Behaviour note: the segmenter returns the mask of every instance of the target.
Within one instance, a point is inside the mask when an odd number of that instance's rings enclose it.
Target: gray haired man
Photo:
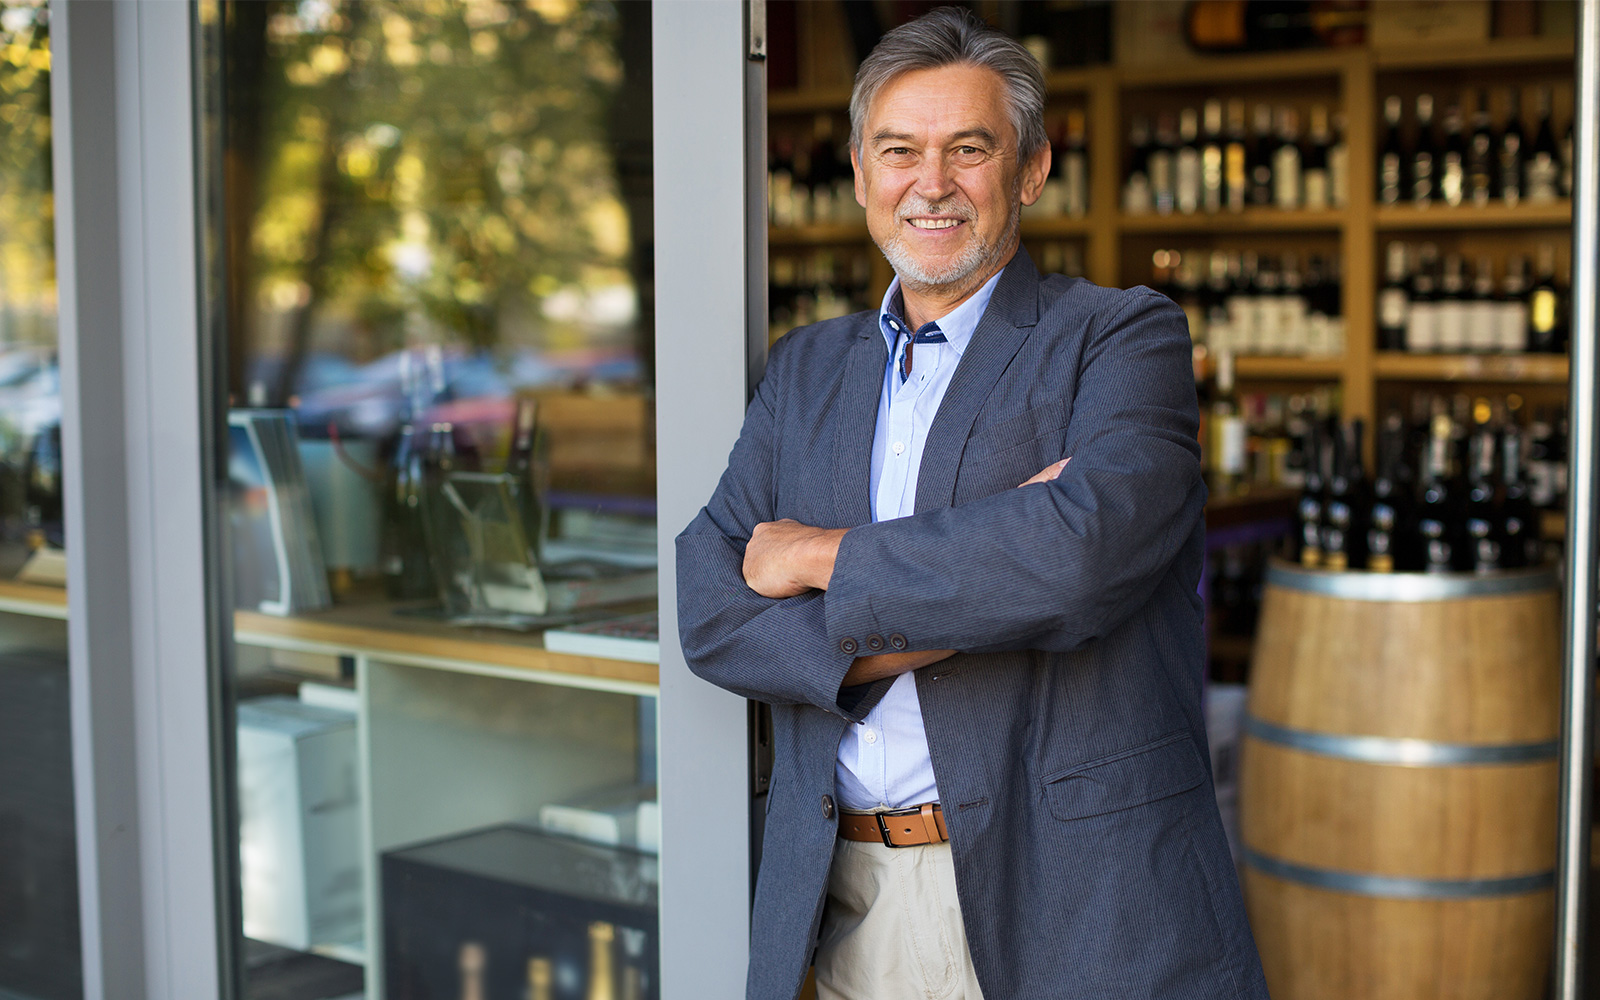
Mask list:
[[[1267,997],[1211,788],[1199,694],[1204,662],[1199,584],[1204,500],[1187,332],[1181,310],[1148,289],[1120,291],[1038,273],[1019,241],[1020,208],[1038,198],[1051,162],[1042,121],[1043,73],[1023,48],[961,10],[944,8],[890,32],[859,69],[851,107],[856,189],[874,239],[897,273],[880,309],[795,330],[778,342],[715,495],[677,540],[681,637],[691,668],[706,680],[773,706],[775,763],[754,913],[748,997],[793,999],[813,961],[824,1000]]]

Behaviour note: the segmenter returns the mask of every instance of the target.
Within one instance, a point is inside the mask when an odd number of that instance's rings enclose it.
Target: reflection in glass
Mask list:
[[[214,139],[207,232],[223,275],[209,301],[231,434],[225,466],[214,471],[238,642],[233,650],[241,891],[246,994],[307,1000],[342,995],[656,996],[653,887],[599,909],[543,869],[554,863],[655,884],[654,674],[589,659],[570,681],[543,642],[546,628],[604,628],[604,620],[627,616],[634,653],[650,640],[632,637],[655,612],[650,5],[566,0],[200,3],[202,49],[214,54],[201,76],[202,140]],[[599,955],[589,926],[617,926]],[[542,818],[552,805],[568,824],[555,836]],[[444,919],[462,905],[482,927]],[[540,924],[529,906],[561,914]],[[329,823],[349,808],[361,823]]]
[[[0,2],[0,587],[13,610],[31,609],[31,614],[0,613],[0,997],[34,1000],[75,1000],[82,996],[74,798],[64,591],[61,442],[53,233],[48,7],[42,2]]]

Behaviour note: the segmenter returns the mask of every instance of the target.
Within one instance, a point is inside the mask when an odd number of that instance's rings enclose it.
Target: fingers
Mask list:
[[[1070,461],[1070,457],[1052,464],[1023,483],[1019,487],[1037,483],[1052,481],[1058,477]]]

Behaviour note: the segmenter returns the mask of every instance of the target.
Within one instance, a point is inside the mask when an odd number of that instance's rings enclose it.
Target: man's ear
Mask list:
[[[866,207],[864,183],[860,161],[859,150],[852,146],[850,154],[854,179],[854,191],[856,200],[862,207]]]
[[[1052,156],[1051,146],[1047,143],[1023,165],[1020,178],[1021,182],[1020,187],[1021,203],[1026,206],[1032,206],[1041,195],[1050,171]]]

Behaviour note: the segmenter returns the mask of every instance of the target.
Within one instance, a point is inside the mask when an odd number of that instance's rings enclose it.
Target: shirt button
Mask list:
[[[822,795],[821,802],[822,813],[825,819],[831,820],[835,814],[835,806],[834,801],[830,795]]]
[[[889,326],[894,330],[899,331],[901,328],[899,324],[893,320],[889,320]]]
[[[904,443],[898,441],[893,443],[892,450],[895,455],[900,455],[905,451],[906,447]]]
[[[878,737],[876,731],[869,728],[865,730],[863,737],[866,743],[871,744],[876,744]]]

